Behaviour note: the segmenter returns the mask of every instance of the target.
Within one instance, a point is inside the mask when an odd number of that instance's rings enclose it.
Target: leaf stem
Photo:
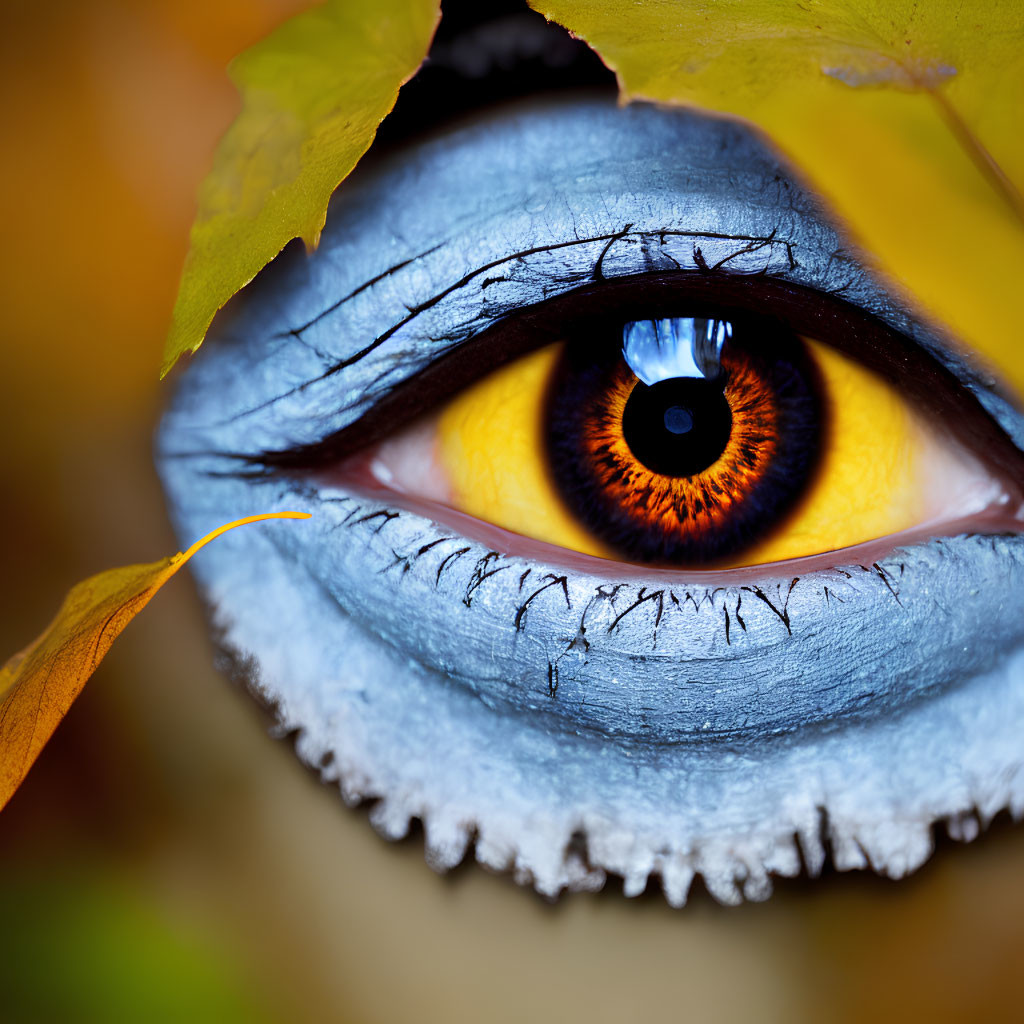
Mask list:
[[[308,519],[312,517],[310,513],[291,511],[267,513],[247,517],[225,524],[193,543],[185,552],[178,555],[175,561],[180,560],[187,561],[199,550],[211,541],[224,533],[237,527],[251,523],[274,519]]]
[[[944,93],[938,88],[929,88],[928,91],[954,135],[979,170],[1006,202],[1019,220],[1024,224],[1024,199],[1014,183],[960,115]]]

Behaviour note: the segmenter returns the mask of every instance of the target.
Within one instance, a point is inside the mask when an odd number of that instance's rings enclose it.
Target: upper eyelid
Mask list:
[[[420,237],[445,226],[443,213],[427,211],[427,223],[402,238],[395,223],[382,226],[368,214],[387,199],[388,172],[340,195],[324,236],[323,249],[310,262],[293,252],[263,273],[264,280],[242,297],[225,331],[216,330],[199,358],[225,361],[227,378],[244,377],[219,394],[217,421],[187,424],[194,435],[189,447],[252,452],[311,444],[355,422],[377,399],[509,311],[584,284],[597,271],[611,277],[657,269],[713,267],[764,273],[834,292],[885,320],[924,348],[972,390],[1019,445],[1024,429],[1015,415],[968,366],[911,317],[898,301],[875,283],[844,248],[813,200],[794,185],[777,185],[772,207],[756,203],[779,177],[773,157],[736,129],[675,112],[671,124],[698,137],[726,133],[748,163],[753,151],[759,163],[742,175],[720,172],[742,195],[731,204],[711,188],[720,205],[710,216],[718,221],[692,227],[679,219],[702,219],[684,205],[693,197],[656,190],[644,195],[599,193],[573,208],[563,194],[564,211],[538,217],[523,209],[475,213],[445,239]],[[499,267],[513,267],[517,273],[474,296],[467,286]],[[619,119],[630,113],[633,122],[658,122],[668,116],[659,110],[610,111]],[[487,237],[501,219],[519,219],[519,238]],[[579,238],[578,217],[584,214],[607,229]],[[473,157],[474,146],[487,146],[486,135],[462,140],[461,160]],[[427,143],[422,162],[437,161],[445,142]],[[713,230],[731,217],[737,230]],[[630,201],[649,222],[640,224],[630,208]],[[621,185],[638,185],[636,169]],[[529,189],[517,198],[520,206],[529,203]],[[520,244],[544,235],[539,245]],[[273,417],[257,415],[272,406]],[[577,104],[569,104],[574,124]],[[476,253],[458,251],[474,244]]]
[[[734,235],[667,228],[635,233],[629,223],[622,230],[586,238],[556,242],[508,253],[471,270],[413,307],[406,316],[390,326],[361,349],[342,357],[326,368],[320,376],[295,388],[302,390],[360,362],[418,316],[437,305],[454,292],[472,284],[482,275],[534,255],[549,253],[579,245],[596,245],[602,243],[590,275],[591,280],[603,280],[603,263],[613,245],[622,242],[644,245],[648,240],[659,240],[664,248],[667,238],[689,240],[695,269],[714,274],[727,265],[732,269],[742,256],[750,256],[760,263],[756,254],[769,250],[764,266],[746,273],[769,273],[776,251],[782,250],[791,270],[798,266],[793,254],[794,244],[786,239],[772,236]],[[360,285],[300,326],[279,332],[275,337],[303,339],[305,332],[342,308],[346,303],[397,272],[414,266],[418,260],[443,251],[445,243],[440,243],[423,253],[397,264]],[[735,243],[737,248],[726,248],[724,253],[707,254],[699,243]],[[262,408],[289,395],[295,391],[269,399]],[[486,288],[489,282],[486,278],[481,288]]]
[[[459,289],[468,286],[483,274],[525,257],[580,245],[605,242],[595,261],[591,277],[594,281],[603,279],[603,261],[613,245],[623,241],[641,241],[645,238],[659,238],[664,247],[666,237],[693,239],[691,254],[698,269],[715,272],[740,257],[768,248],[770,260],[774,246],[785,248],[790,269],[796,269],[798,264],[793,254],[793,242],[771,235],[763,236],[668,229],[632,233],[632,224],[626,224],[622,230],[585,238],[562,241],[511,252],[471,270],[436,294],[418,304],[409,311],[409,315],[391,326],[364,348],[328,368],[322,377],[326,377],[357,362],[417,316]],[[418,261],[443,249],[445,243],[440,243],[422,253],[401,262],[363,283],[300,326],[277,334],[301,338],[306,331],[337,311],[349,301],[391,275],[412,266]],[[739,247],[710,262],[696,241],[737,242]],[[486,279],[483,288],[489,283]]]
[[[740,247],[709,265],[702,251],[699,257],[710,271],[717,271],[737,257],[767,246],[779,245],[785,247],[791,269],[795,269],[797,265],[793,252],[793,243],[773,235],[762,236],[668,229],[645,232],[631,232],[632,224],[626,224],[622,230],[586,238],[555,242],[504,255],[470,271],[436,295],[409,312],[412,317],[448,294],[468,284],[483,273],[516,259],[542,252],[548,252],[578,244],[606,242],[594,266],[593,279],[601,279],[603,259],[613,243],[633,236],[682,237],[699,240],[731,241],[740,243]],[[338,310],[350,300],[391,275],[442,249],[444,243],[440,243],[422,253],[396,264],[360,285],[298,327],[279,333],[277,337],[290,336],[299,337],[326,317]],[[375,341],[379,343],[405,321],[399,321]],[[356,358],[349,358],[346,363],[356,362]]]

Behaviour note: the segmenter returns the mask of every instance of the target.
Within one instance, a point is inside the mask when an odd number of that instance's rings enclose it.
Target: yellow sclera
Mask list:
[[[766,539],[733,560],[735,565],[748,565],[812,555],[851,546],[918,525],[927,511],[920,468],[927,434],[896,390],[882,378],[828,345],[807,342],[821,375],[827,412],[821,467],[795,511]],[[546,458],[543,419],[547,386],[563,345],[553,344],[502,367],[454,398],[439,415],[437,435],[438,460],[449,481],[451,504],[459,510],[500,527],[568,549],[607,558],[619,557],[582,525],[562,501],[551,478]]]
[[[570,549],[609,558],[616,555],[588,532],[564,505],[554,487],[547,468],[543,432],[543,410],[548,381],[563,345],[552,344],[502,367],[458,395],[445,408],[439,420],[437,452],[442,468],[450,481],[451,505],[470,515],[512,531]]]
[[[807,342],[821,374],[828,412],[820,469],[804,500],[773,535],[745,554],[744,564],[755,564],[828,552],[892,534],[918,525],[927,514],[922,467],[927,434],[908,404],[887,381],[834,348],[813,341]]]

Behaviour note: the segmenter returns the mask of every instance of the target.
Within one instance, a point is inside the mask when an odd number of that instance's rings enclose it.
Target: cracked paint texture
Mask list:
[[[797,574],[770,568],[721,586],[679,573],[571,569],[557,560],[521,557],[318,474],[261,470],[259,454],[310,446],[358,422],[388,394],[510,312],[597,282],[649,273],[764,275],[841,296],[900,331],[949,368],[1020,444],[1021,416],[864,272],[817,204],[758,141],[734,124],[651,108],[587,101],[515,110],[422,145],[399,161],[362,167],[336,196],[318,254],[285,253],[240,300],[184,375],[158,437],[158,460],[178,528],[186,537],[251,509],[304,507],[315,514],[303,531],[230,535],[193,565],[219,635],[306,760],[350,802],[374,799],[371,821],[385,836],[403,836],[415,817],[424,822],[428,862],[445,870],[468,854],[546,893],[598,887],[613,872],[634,895],[657,875],[670,903],[682,904],[696,873],[722,902],[765,898],[773,875],[868,867],[899,877],[929,856],[934,821],[967,837],[1002,808],[1024,814],[1024,543],[1019,536],[960,536],[902,546],[886,556]]]

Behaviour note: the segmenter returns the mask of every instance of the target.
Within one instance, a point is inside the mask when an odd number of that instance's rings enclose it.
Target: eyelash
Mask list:
[[[862,566],[853,562],[766,582],[762,575],[728,585],[662,586],[657,573],[646,573],[644,584],[630,583],[619,571],[599,582],[564,567],[507,556],[457,533],[453,536],[405,508],[320,486],[307,500],[318,503],[325,536],[359,529],[361,536],[338,547],[333,557],[322,551],[307,568],[347,611],[384,639],[408,631],[407,601],[428,621],[423,588],[457,602],[474,614],[477,600],[487,598],[486,581],[502,572],[519,581],[515,597],[503,613],[485,600],[479,633],[510,636],[534,644],[539,637],[561,637],[562,655],[581,650],[584,657],[601,655],[602,638],[615,640],[624,629],[630,634],[624,645],[639,656],[673,655],[658,648],[658,631],[677,627],[676,615],[700,616],[700,644],[679,664],[714,655],[717,637],[731,647],[741,636],[751,657],[780,653],[783,645],[802,646],[821,624],[831,620],[848,632],[880,627],[886,613],[873,613],[877,626],[869,628],[863,607],[884,601],[886,609],[900,607],[904,581],[918,579],[918,587],[953,577],[949,596],[953,600],[958,584],[987,578],[976,562],[985,557],[1004,572],[1019,559],[1012,541],[989,535],[972,535],[948,541],[935,540]],[[744,713],[755,736],[767,729],[776,734],[810,726],[819,719],[886,715],[937,683],[905,676],[859,684],[825,698],[813,688],[790,708],[791,695],[773,712],[771,700]],[[542,666],[522,665],[511,675],[487,699],[520,704],[555,696]],[[704,715],[700,708],[676,707],[672,727],[647,725],[649,742],[678,742],[700,737]],[[351,570],[343,569],[345,551],[359,551],[360,572],[389,580],[380,586],[405,586],[400,601],[364,586],[355,605],[346,591]],[[419,654],[425,668],[440,668],[459,679],[473,678],[473,669],[455,669],[443,647],[435,645]],[[595,603],[608,605],[616,618],[601,631],[588,616]],[[911,637],[923,624],[906,615],[902,624],[889,620],[889,635]],[[303,545],[276,534],[274,540],[285,554],[304,561]],[[613,716],[597,716],[587,727],[611,733],[622,731]],[[703,736],[742,735],[746,728],[737,728]],[[459,650],[465,663],[473,658],[467,640]],[[553,675],[558,660],[549,649],[547,671]],[[543,616],[543,626],[531,625],[531,612]],[[478,680],[476,692],[485,697],[488,686]],[[940,601],[945,591],[935,588],[930,600]],[[541,607],[550,598],[558,614]],[[907,558],[922,563],[915,572]],[[415,578],[419,591],[407,592]],[[707,614],[716,616],[709,632]],[[394,528],[408,535],[393,538]],[[688,728],[678,725],[689,714]],[[527,592],[530,579],[539,586]],[[949,562],[940,574],[938,562]]]
[[[681,598],[670,588],[648,591],[648,587],[640,586],[625,611],[617,614],[607,630],[610,634],[628,614],[648,602],[656,602],[657,614],[650,636],[650,650],[657,650],[657,632],[666,608],[672,606],[683,611],[689,605],[697,615],[705,605],[724,612],[723,630],[726,643],[730,642],[730,624],[734,620],[745,633],[746,625],[741,612],[744,594],[768,607],[784,627],[788,637],[793,635],[788,609],[789,600],[797,586],[806,577],[794,576],[787,583],[775,583],[775,601],[759,585],[721,586],[710,588],[680,588]],[[437,566],[434,582],[439,585],[443,574],[472,550],[461,537],[442,534],[405,554],[394,551],[394,561],[381,574],[400,568],[399,581],[429,551],[442,556]],[[369,506],[359,505],[354,497],[332,499],[338,503],[354,505],[339,525],[349,528],[380,520],[372,532],[378,535],[392,521],[400,518],[404,509],[382,507],[360,516]],[[476,559],[461,602],[469,609],[475,592],[488,577],[517,566],[512,562],[498,566],[495,561],[509,557],[496,550],[490,550]],[[515,633],[521,632],[528,607],[540,593],[550,588],[561,588],[568,609],[573,610],[569,595],[570,577],[567,570],[563,575],[543,574],[541,586],[534,589],[516,609],[511,622]],[[903,562],[897,562],[895,575],[875,561],[871,566],[857,565],[852,568],[865,576],[876,577],[883,582],[898,605],[899,601],[898,581],[906,570]],[[824,583],[820,593],[825,606],[845,601],[836,591],[842,586],[856,587],[854,573],[832,565],[828,570],[842,580],[833,580],[834,590]],[[576,635],[585,635],[586,613],[592,601],[614,600],[629,584],[598,585],[581,613]],[[525,592],[524,585],[534,571],[529,567],[519,575],[518,590],[521,597]],[[461,546],[449,551],[435,549],[447,541]]]

